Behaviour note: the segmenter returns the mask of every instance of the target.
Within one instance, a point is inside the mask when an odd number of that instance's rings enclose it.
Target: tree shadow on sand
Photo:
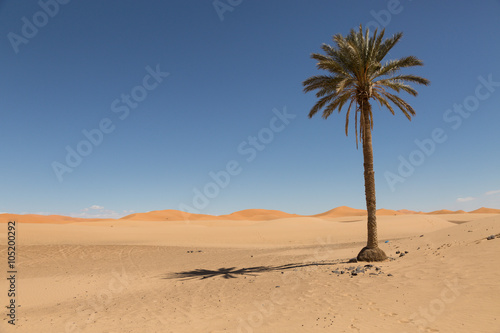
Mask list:
[[[329,266],[341,263],[346,263],[349,261],[343,260],[337,260],[333,261],[326,261],[306,263],[298,263],[275,266],[259,266],[237,269],[236,267],[224,268],[220,268],[216,270],[204,269],[198,269],[168,274],[161,279],[179,279],[183,280],[200,279],[200,280],[215,277],[220,277],[226,279],[236,278],[239,276],[255,276],[261,273],[276,271],[281,271],[303,267],[320,266]]]

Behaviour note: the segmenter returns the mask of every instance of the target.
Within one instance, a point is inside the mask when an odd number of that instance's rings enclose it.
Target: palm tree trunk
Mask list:
[[[368,100],[363,100],[363,107],[363,139],[362,137],[363,145],[364,169],[365,190],[366,204],[368,216],[367,224],[368,234],[367,248],[377,248],[378,246],[377,228],[376,217],[376,200],[375,183],[373,163],[373,154],[370,119],[369,114],[371,107]]]
[[[357,261],[382,261],[387,259],[387,255],[378,246],[376,215],[376,204],[375,183],[373,163],[373,154],[371,132],[371,123],[370,118],[371,106],[368,101],[368,98],[362,98],[359,104],[361,105],[362,109],[361,121],[363,122],[362,140],[363,146],[364,168],[365,190],[366,204],[368,213],[367,222],[368,235],[367,246],[361,250],[357,257]]]

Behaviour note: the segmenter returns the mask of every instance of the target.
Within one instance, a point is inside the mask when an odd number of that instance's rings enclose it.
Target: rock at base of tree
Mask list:
[[[382,261],[387,259],[387,255],[384,252],[384,251],[377,247],[378,248],[370,248],[364,247],[360,252],[357,257],[358,262],[359,261],[366,261],[371,262],[378,261]]]

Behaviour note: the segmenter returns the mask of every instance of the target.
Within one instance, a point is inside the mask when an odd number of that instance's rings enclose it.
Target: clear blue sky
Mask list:
[[[94,1],[47,1],[22,1],[0,1],[0,111],[0,212],[115,217],[134,212],[191,207],[192,212],[220,215],[247,208],[276,209],[299,214],[320,213],[340,205],[365,208],[361,149],[356,150],[353,126],[347,138],[344,133],[345,114],[307,119],[307,115],[315,100],[314,93],[302,93],[302,80],[319,73],[309,54],[320,51],[321,43],[331,43],[332,34],[346,34],[359,24],[385,27],[388,36],[400,31],[405,35],[387,59],[416,54],[426,65],[409,71],[432,80],[429,87],[418,87],[419,97],[403,96],[418,113],[411,123],[401,114],[393,115],[376,105],[373,138],[378,208],[418,210],[500,208],[500,34],[500,1],[297,1],[219,1],[219,14],[211,1]],[[415,140],[432,139],[432,133],[438,128],[433,151],[419,152]],[[232,173],[215,183],[209,174],[229,168]],[[67,158],[67,148],[85,156]],[[418,166],[402,168],[400,157]],[[94,144],[84,135],[83,130],[91,132]],[[392,185],[387,181],[388,171],[394,176]],[[210,196],[203,199],[195,189]]]

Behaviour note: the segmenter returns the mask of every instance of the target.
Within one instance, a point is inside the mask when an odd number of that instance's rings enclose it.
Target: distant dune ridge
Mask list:
[[[197,214],[174,210],[161,210],[142,213],[136,213],[117,219],[79,218],[58,215],[16,214],[0,214],[0,223],[4,223],[14,220],[24,223],[50,223],[57,224],[100,221],[110,220],[115,221],[125,220],[136,221],[179,221],[188,220],[192,221],[225,220],[231,220],[264,221],[282,219],[306,217],[312,217],[326,219],[331,218],[355,216],[367,216],[366,210],[353,208],[345,206],[341,206],[325,212],[313,215],[302,215],[286,213],[278,210],[256,209],[247,209],[224,215],[216,216],[204,214]],[[404,209],[399,210],[377,209],[377,215],[382,216],[420,214],[430,215],[453,214],[500,214],[500,209],[487,208],[484,207],[468,212],[461,210],[456,211],[446,210],[438,210],[426,213],[413,211]]]
[[[286,213],[278,210],[252,209],[246,209],[248,210],[243,210],[232,213],[231,214],[214,217],[214,219],[239,220],[251,220],[258,221],[271,220],[285,218],[301,217],[301,215],[293,214]]]
[[[53,223],[58,224],[80,222],[86,222],[101,221],[104,219],[86,218],[78,218],[66,216],[56,215],[48,215],[26,214],[12,214],[7,213],[3,214],[0,214],[0,223],[6,223],[13,220],[21,222],[32,223]]]
[[[445,210],[439,210],[427,213],[428,214],[459,214],[468,213],[462,210],[453,211],[444,209]],[[469,213],[482,213],[480,212],[473,211]],[[497,211],[500,211],[500,210],[497,209]],[[485,208],[480,208],[483,209]],[[486,213],[485,211],[484,213]]]
[[[496,214],[500,213],[500,209],[495,209],[482,207],[478,209],[470,212],[469,213],[489,214]]]
[[[367,215],[367,214],[366,210],[352,208],[345,206],[341,206],[339,207],[338,207],[323,213],[315,215],[311,215],[314,217],[331,218],[335,217],[354,216],[362,216]]]
[[[175,210],[160,210],[156,211],[153,211],[145,213],[137,213],[125,216],[120,219],[133,220],[163,221],[166,220],[175,221],[187,219],[192,220],[198,220],[213,219],[213,216],[209,215],[188,213],[186,212]]]

